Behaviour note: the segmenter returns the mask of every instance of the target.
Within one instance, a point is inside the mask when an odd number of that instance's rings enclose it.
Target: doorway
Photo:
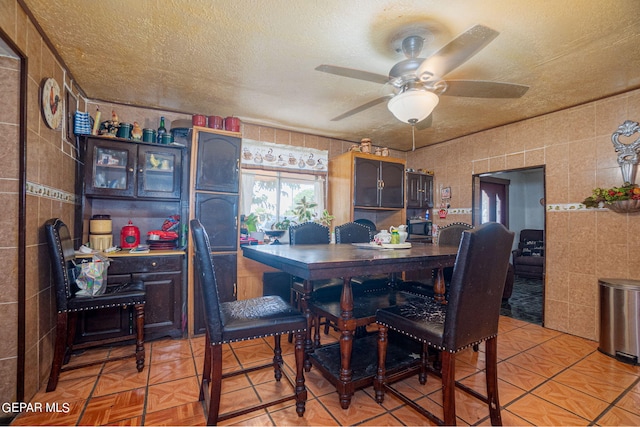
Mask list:
[[[545,230],[545,167],[537,167],[503,171],[473,175],[473,224],[477,225],[490,221],[500,222],[515,233],[513,251],[518,248],[520,232],[525,229]],[[510,297],[503,301],[501,314],[539,325],[544,325],[544,273],[542,278],[521,277],[515,274],[513,285],[513,290]]]

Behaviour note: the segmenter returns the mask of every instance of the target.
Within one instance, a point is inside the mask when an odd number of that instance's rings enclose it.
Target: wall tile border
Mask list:
[[[43,185],[27,181],[26,186],[26,194],[35,196],[42,197],[66,203],[77,205],[79,204],[79,200],[76,198],[75,194],[65,192],[61,190],[53,188]]]

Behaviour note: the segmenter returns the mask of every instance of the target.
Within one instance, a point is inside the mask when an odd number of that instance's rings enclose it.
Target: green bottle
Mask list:
[[[400,238],[398,230],[394,229],[391,234],[391,244],[399,244],[400,242]]]
[[[160,125],[157,131],[157,143],[162,143],[162,136],[167,133],[166,132],[165,124],[165,120],[164,116],[161,116],[160,121]]]

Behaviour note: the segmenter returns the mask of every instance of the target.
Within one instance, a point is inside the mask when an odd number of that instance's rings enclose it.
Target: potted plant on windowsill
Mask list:
[[[591,196],[587,197],[582,203],[588,208],[606,208],[618,213],[629,213],[640,212],[640,187],[636,184],[625,183],[622,187],[602,188],[595,188]]]
[[[259,217],[254,213],[250,213],[249,215],[245,216],[244,221],[245,226],[248,232],[253,232],[257,231],[257,224],[259,220]]]

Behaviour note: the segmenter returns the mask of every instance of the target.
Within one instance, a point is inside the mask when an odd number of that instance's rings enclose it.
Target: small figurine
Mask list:
[[[154,155],[155,154],[151,154],[149,160],[150,164],[151,164],[153,169],[155,169],[161,164],[161,160],[157,159]]]
[[[143,132],[139,125],[138,121],[134,121],[132,130],[131,131],[131,138],[134,140],[141,140],[142,138]]]
[[[113,111],[112,109],[112,115],[111,124],[115,126],[118,126],[119,124],[119,119],[117,114],[114,109]]]

